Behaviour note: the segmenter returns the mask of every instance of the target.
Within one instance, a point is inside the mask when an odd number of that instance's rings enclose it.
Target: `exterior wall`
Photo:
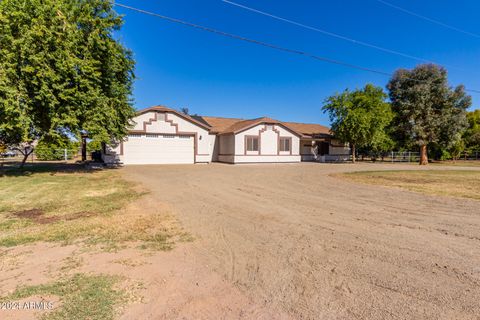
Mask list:
[[[235,138],[233,134],[229,135],[221,135],[218,137],[219,143],[219,157],[226,156],[230,156],[234,155],[235,151]]]
[[[314,161],[316,160],[318,155],[316,150],[314,146],[315,146],[315,141],[313,140],[301,140],[300,143],[300,148],[301,160],[304,161]]]
[[[300,141],[300,150],[302,161],[314,161],[327,162],[331,159],[344,159],[345,157],[350,155],[350,149],[348,143],[344,144],[337,140],[327,140],[305,139]],[[328,154],[324,154],[319,150],[314,147],[315,140],[317,144],[326,142],[329,143],[328,148]]]
[[[337,140],[332,140],[329,149],[329,154],[332,155],[349,155],[350,153],[350,148],[348,143],[343,143]]]
[[[235,156],[233,155],[219,155],[218,157],[218,161],[220,162],[229,163],[235,163]]]
[[[260,124],[256,126],[235,135],[230,135],[220,136],[220,152],[219,161],[234,163],[250,163],[283,162],[300,162],[299,147],[299,137],[290,131],[280,125]],[[246,151],[246,137],[253,136],[259,137],[259,151]],[[290,151],[280,151],[279,144],[280,137],[290,139]]]
[[[281,163],[298,162],[302,161],[300,155],[291,155],[286,156],[280,155],[261,155],[257,156],[245,155],[235,155],[231,161],[223,161],[228,162],[239,164],[237,163]]]
[[[234,163],[235,145],[235,136],[232,134],[228,135],[221,135],[217,137],[218,143],[218,162]]]
[[[210,162],[217,161],[218,161],[219,151],[219,139],[216,134],[209,134],[209,146],[210,158]]]
[[[172,125],[177,124],[179,132],[189,132],[196,133],[196,157],[195,162],[211,162],[210,143],[209,132],[205,129],[200,127],[197,125],[174,114],[169,113],[167,114],[168,120],[166,121],[172,121]],[[159,123],[162,124],[162,122]]]

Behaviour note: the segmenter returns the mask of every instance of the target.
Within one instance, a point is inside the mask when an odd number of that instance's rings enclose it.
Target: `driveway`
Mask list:
[[[404,169],[418,169],[418,166],[385,164],[334,165],[303,163],[277,165],[228,165],[130,166],[123,169],[128,179],[142,182],[159,202],[168,203],[186,229],[196,237],[189,254],[196,255],[193,259],[234,287],[260,306],[295,319],[480,319],[480,201],[426,195],[385,187],[356,184],[330,175],[334,173],[357,170]]]

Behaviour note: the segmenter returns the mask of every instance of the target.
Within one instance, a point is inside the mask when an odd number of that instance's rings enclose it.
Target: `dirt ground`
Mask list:
[[[480,201],[433,196],[377,186],[361,185],[331,176],[332,173],[360,170],[420,169],[415,165],[331,165],[302,163],[286,165],[259,165],[133,166],[125,168],[126,177],[145,183],[158,201],[170,203],[175,209],[181,222],[197,239],[191,245],[190,251],[207,272],[216,274],[256,304],[239,308],[265,314],[265,310],[275,310],[279,318],[287,316],[298,319],[480,319]],[[197,307],[206,312],[214,312],[215,318],[259,318],[256,314],[232,314],[226,309],[220,310],[211,302],[217,299],[197,301]],[[183,309],[180,302],[173,307],[180,308],[180,317],[193,318],[187,309]],[[191,282],[192,290],[189,295],[194,295],[195,287]]]
[[[177,244],[174,250],[166,252],[150,252],[132,248],[113,252],[92,251],[73,245],[63,246],[41,243],[0,250],[0,295],[12,292],[18,284],[40,284],[74,273],[106,273],[124,276],[123,288],[132,298],[123,305],[121,319],[430,319],[480,319],[480,201],[420,194],[395,188],[358,184],[333,174],[361,170],[420,169],[415,165],[370,164],[344,165],[303,163],[279,165],[226,165],[130,166],[122,169],[126,179],[142,182],[151,193],[123,210],[170,212],[176,215],[185,229],[193,235],[195,241]],[[0,311],[1,319],[32,319],[36,314]],[[453,168],[436,166],[424,169],[443,170]]]

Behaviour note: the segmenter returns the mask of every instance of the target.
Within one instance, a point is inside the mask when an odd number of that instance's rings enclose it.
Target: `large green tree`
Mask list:
[[[368,147],[374,149],[382,149],[389,139],[386,133],[385,129],[389,124],[393,117],[390,105],[384,100],[388,97],[381,88],[368,84],[362,90],[349,91],[348,89],[341,93],[327,98],[323,107],[323,111],[328,113],[331,121],[331,127],[335,137],[344,142],[349,142],[352,149],[352,157],[354,163],[355,161],[356,149],[360,147]]]
[[[480,109],[467,113],[468,128],[465,132],[463,137],[465,141],[466,147],[471,151],[480,151]]]
[[[417,144],[420,148],[420,164],[428,164],[427,148],[428,144],[437,143],[447,147],[457,144],[461,138],[461,134],[466,126],[466,110],[471,106],[471,97],[466,94],[463,86],[458,86],[453,89],[448,85],[447,72],[444,68],[431,64],[418,65],[414,70],[398,69],[387,86],[395,117],[394,122],[395,137],[404,145]]]
[[[120,139],[126,135],[128,122],[134,115],[131,99],[134,65],[131,52],[115,39],[113,33],[122,26],[122,18],[113,11],[111,0],[1,0],[0,5],[0,141],[10,146],[18,146],[24,154],[26,159],[37,141],[42,140],[54,141],[67,139],[87,133],[90,138],[108,143],[113,139]]]

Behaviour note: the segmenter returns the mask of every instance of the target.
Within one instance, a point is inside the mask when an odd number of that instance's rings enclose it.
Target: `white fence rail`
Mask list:
[[[480,160],[480,151],[471,151],[469,152],[464,152],[459,158],[459,159],[466,160]]]
[[[391,162],[418,162],[420,158],[420,153],[418,152],[405,151],[403,152],[392,152],[394,151],[390,152],[389,157]]]
[[[39,149],[30,154],[27,159],[27,162],[42,161],[61,161],[66,162],[74,160],[78,160],[82,157],[78,150],[60,149],[51,149],[47,150]],[[14,150],[10,150],[0,154],[0,162],[15,162],[22,161],[24,156],[21,152]]]
[[[357,161],[369,161],[394,162],[392,163],[399,162],[418,162],[420,157],[420,153],[411,151],[388,151],[390,152],[385,152],[378,154],[358,154],[356,158]]]
[[[318,157],[318,161],[321,162],[325,163],[334,162],[348,162],[352,160],[352,156],[347,154],[330,154],[328,155],[323,155]]]
[[[356,157],[358,161],[371,161],[394,162],[418,162],[420,159],[420,152],[404,151],[400,152],[396,151],[386,152],[378,155],[364,154],[360,154]],[[464,152],[457,158],[454,160],[480,160],[480,151],[471,151],[467,152]]]

